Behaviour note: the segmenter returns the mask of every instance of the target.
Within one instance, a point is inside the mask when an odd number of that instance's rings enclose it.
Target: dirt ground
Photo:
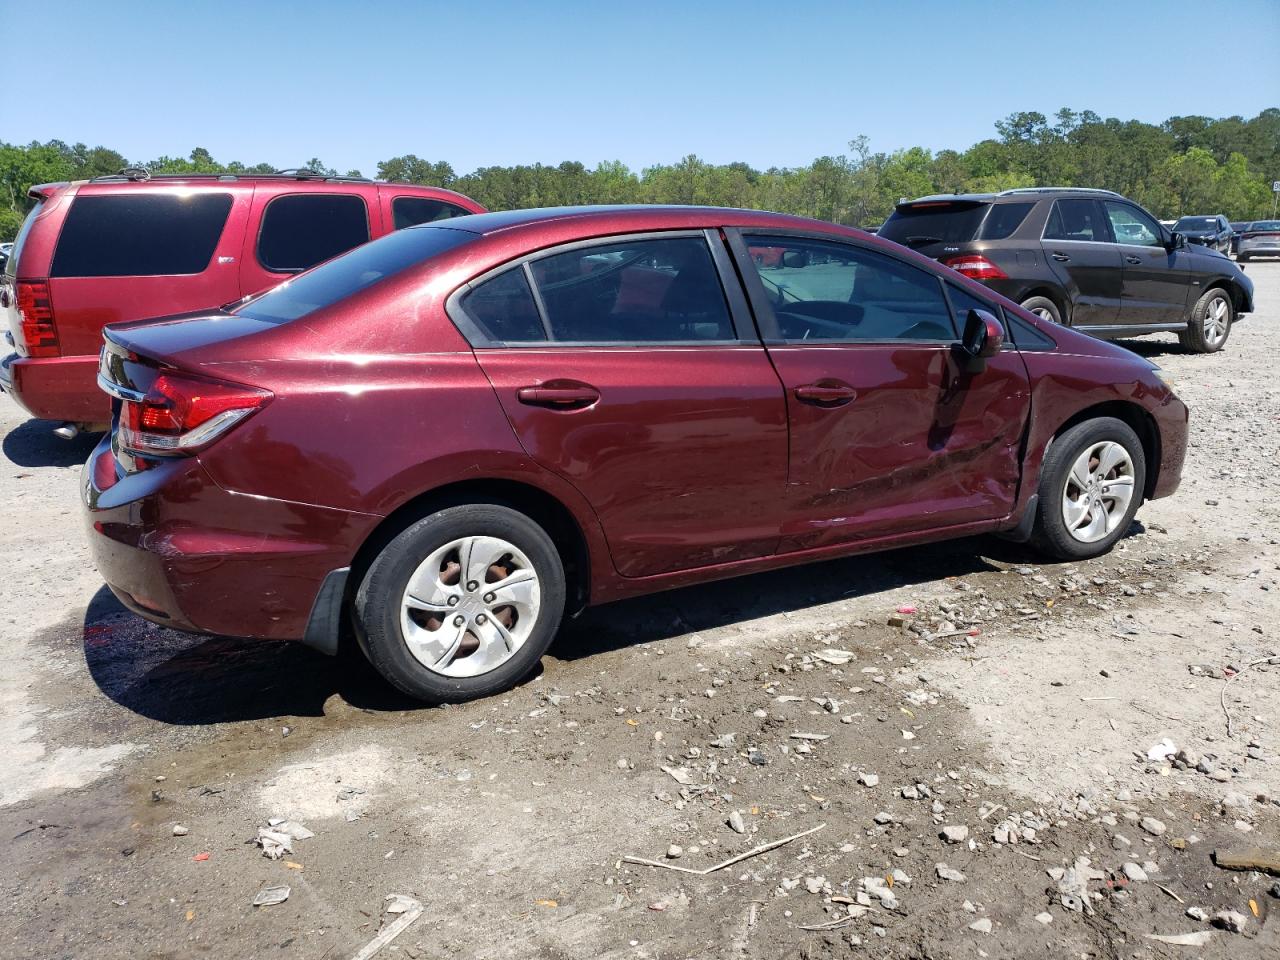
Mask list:
[[[0,498],[8,505],[0,539],[0,887],[0,956],[7,958],[349,958],[401,916],[387,911],[389,894],[416,898],[424,910],[380,955],[416,958],[657,958],[1274,957],[1280,954],[1278,878],[1216,867],[1213,853],[1260,846],[1280,857],[1280,666],[1245,666],[1280,651],[1280,263],[1253,263],[1259,306],[1216,357],[1185,355],[1168,336],[1129,344],[1173,372],[1192,411],[1192,443],[1180,493],[1143,507],[1131,535],[1100,561],[1052,566],[1003,541],[976,539],[802,568],[602,607],[566,627],[537,675],[508,695],[453,708],[421,709],[400,699],[354,658],[331,660],[301,647],[184,636],[137,620],[112,600],[89,563],[77,503],[78,469],[92,441],[61,442],[0,399]],[[315,833],[274,861],[251,841],[271,818],[293,819]],[[703,875],[622,861],[627,855],[702,870],[760,845],[821,827],[781,847]],[[1238,913],[1244,932],[1221,931],[1186,911]],[[261,888],[289,885],[285,903],[252,906]],[[1206,943],[1184,947],[1146,938],[1206,932]],[[1161,756],[1166,738],[1188,763]]]

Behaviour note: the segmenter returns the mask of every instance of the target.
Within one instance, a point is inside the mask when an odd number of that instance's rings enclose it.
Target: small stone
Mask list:
[[[172,830],[172,835],[178,837],[189,835],[189,829],[187,826],[180,824],[174,824]]]
[[[728,824],[733,831],[739,834],[746,834],[748,829],[744,819],[740,811],[734,809],[731,813],[728,819]]]
[[[1269,890],[1269,894],[1274,898],[1280,899],[1280,881],[1275,882]]]
[[[1147,816],[1140,819],[1140,826],[1146,832],[1154,836],[1161,836],[1166,832],[1167,828],[1163,822],[1153,817]]]
[[[1215,769],[1209,774],[1210,778],[1218,782],[1224,783],[1228,782],[1232,779],[1232,775],[1230,771],[1224,767],[1220,767]]]
[[[1207,922],[1209,918],[1207,911],[1200,907],[1196,906],[1190,906],[1185,912],[1189,918],[1202,922]]]
[[[1134,862],[1126,862],[1122,868],[1123,873],[1130,881],[1137,882],[1147,882],[1148,876],[1141,866]]]
[[[1048,911],[1042,912],[1036,915],[1034,919],[1040,923],[1047,926],[1053,922],[1053,916]]]
[[[759,709],[754,710],[752,714],[754,718],[761,719],[766,719],[768,715],[767,711],[762,708],[757,708]]]
[[[1116,850],[1122,850],[1131,846],[1131,842],[1128,838],[1121,834],[1115,834],[1112,839],[1112,847]]]
[[[950,843],[960,843],[965,841],[968,837],[969,831],[967,826],[963,825],[950,825],[944,827],[941,833],[942,838]]]
[[[804,878],[804,884],[808,892],[815,895],[821,893],[826,883],[826,879],[822,876],[812,876]]]
[[[912,785],[909,785],[902,788],[901,795],[905,798],[911,800],[916,800],[920,798],[920,794],[916,786]]]
[[[682,847],[673,843],[668,848],[666,855],[668,859],[676,859],[682,856],[684,852]]]
[[[935,866],[937,876],[941,879],[953,882],[964,882],[966,879],[965,875],[960,871],[950,867],[944,863],[940,863]]]
[[[859,782],[868,787],[874,787],[878,785],[880,777],[876,774],[863,772],[859,776]]]
[[[894,817],[889,813],[884,811],[880,811],[873,818],[875,823],[881,825],[886,825],[894,822]]]
[[[1213,926],[1236,933],[1242,932],[1248,921],[1247,917],[1237,911],[1223,910],[1214,914],[1211,922]]]
[[[618,769],[624,770],[628,769],[628,763],[627,758],[623,757],[616,760],[616,765]]]
[[[992,933],[992,921],[988,918],[984,917],[970,924],[968,928],[977,932],[988,934]]]

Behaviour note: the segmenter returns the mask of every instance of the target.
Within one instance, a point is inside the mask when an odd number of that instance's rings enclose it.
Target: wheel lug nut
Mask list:
[[[497,596],[493,593],[488,593],[484,595],[483,599],[485,603],[493,603]]]
[[[455,617],[453,622],[455,626],[462,626],[465,622],[465,617],[460,615]]]
[[[478,583],[474,581],[466,583],[466,589],[469,591],[474,591],[478,589]]]
[[[449,606],[455,606],[458,604],[459,600],[458,596],[449,596],[447,602]]]
[[[476,618],[477,624],[484,624],[488,618],[484,614],[479,614]]]

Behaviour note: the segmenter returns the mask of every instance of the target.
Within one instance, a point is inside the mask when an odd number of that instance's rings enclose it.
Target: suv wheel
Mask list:
[[[1020,303],[1023,308],[1041,318],[1057,324],[1063,324],[1061,314],[1056,304],[1048,298],[1040,296],[1034,296]]]
[[[1115,418],[1097,418],[1074,426],[1052,442],[1042,467],[1037,512],[1032,541],[1041,551],[1059,560],[1087,559],[1107,552],[1128,528],[1140,504],[1145,486],[1145,457],[1140,440],[1129,425]]]
[[[1229,336],[1234,316],[1233,306],[1229,294],[1221,288],[1212,288],[1203,295],[1193,308],[1187,328],[1179,334],[1180,343],[1186,348],[1198,353],[1209,353],[1221,350]]]
[[[355,596],[354,614],[362,645],[373,666],[396,687],[413,697],[432,702],[460,702],[508,689],[533,669],[552,640],[561,622],[565,599],[565,577],[559,554],[547,533],[527,516],[498,504],[470,504],[443,509],[420,520],[393,539],[373,561]]]

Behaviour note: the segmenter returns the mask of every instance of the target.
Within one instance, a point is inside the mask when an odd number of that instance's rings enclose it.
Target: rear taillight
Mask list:
[[[1000,268],[985,257],[980,255],[965,255],[950,258],[943,261],[944,264],[972,279],[978,280],[997,279],[1007,279],[1007,274]]]
[[[141,400],[124,400],[119,421],[119,442],[126,451],[145,456],[187,454],[201,449],[273,398],[271,392],[248,386],[172,371],[161,371]]]
[[[16,280],[16,305],[20,320],[21,332],[29,357],[56,357],[60,352],[55,328],[52,301],[48,283],[43,281]]]

